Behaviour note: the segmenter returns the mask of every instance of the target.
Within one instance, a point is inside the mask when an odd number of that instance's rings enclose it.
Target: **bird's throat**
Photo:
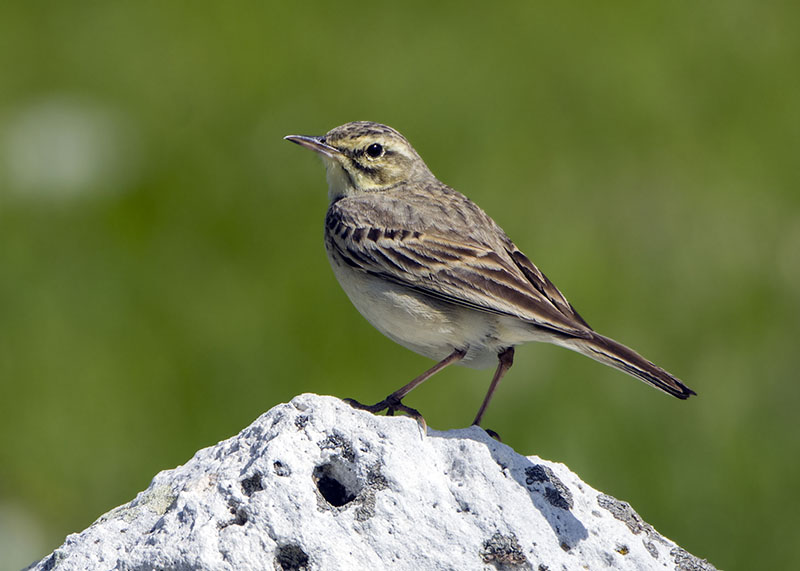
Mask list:
[[[330,159],[325,159],[326,171],[326,178],[328,185],[328,193],[329,201],[333,202],[343,197],[349,196],[355,193],[356,189],[351,176],[337,161]]]

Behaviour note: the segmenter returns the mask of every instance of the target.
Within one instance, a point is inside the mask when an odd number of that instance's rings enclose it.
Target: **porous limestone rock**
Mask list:
[[[592,489],[562,464],[521,456],[477,427],[443,432],[428,429],[426,434],[411,418],[377,416],[354,409],[336,398],[305,394],[269,410],[238,435],[198,452],[184,465],[160,473],[132,502],[109,511],[83,532],[68,536],[62,546],[29,568],[39,570],[144,569],[192,570],[484,570],[641,569],[714,570],[713,566],[693,556],[654,530],[626,503]]]

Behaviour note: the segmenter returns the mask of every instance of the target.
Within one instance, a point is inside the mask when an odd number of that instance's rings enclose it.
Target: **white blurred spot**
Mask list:
[[[136,155],[136,138],[121,114],[95,103],[82,99],[60,96],[53,96],[7,112],[0,126],[2,133],[0,144],[0,186],[20,194],[42,197],[73,197],[95,191],[118,191],[127,186],[138,162]]]
[[[53,548],[45,543],[45,533],[40,521],[28,510],[20,504],[0,503],[0,551],[3,555],[0,559],[0,571],[17,570],[24,567],[47,554],[46,549]]]

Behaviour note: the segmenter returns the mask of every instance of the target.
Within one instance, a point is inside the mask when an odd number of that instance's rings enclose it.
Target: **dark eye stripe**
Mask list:
[[[359,170],[365,173],[370,174],[374,174],[379,170],[371,167],[368,167],[360,163],[356,158],[352,158],[351,163]]]

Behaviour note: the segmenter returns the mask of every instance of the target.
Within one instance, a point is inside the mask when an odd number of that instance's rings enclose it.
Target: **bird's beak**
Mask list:
[[[342,152],[324,142],[324,137],[317,136],[289,135],[284,137],[284,139],[295,143],[309,149],[328,157],[335,159],[342,156]]]

